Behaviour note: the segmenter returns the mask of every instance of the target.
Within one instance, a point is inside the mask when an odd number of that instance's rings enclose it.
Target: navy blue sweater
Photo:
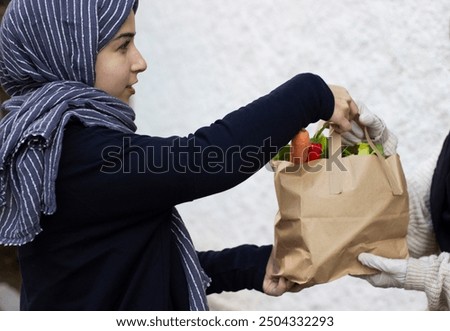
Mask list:
[[[85,127],[75,121],[67,125],[64,136],[62,153],[56,185],[57,210],[54,215],[42,216],[41,223],[43,230],[34,241],[18,249],[23,282],[21,297],[21,310],[189,310],[186,281],[178,252],[170,230],[171,212],[176,205],[229,189],[242,182],[261,168],[303,127],[320,119],[330,119],[334,106],[334,99],[327,85],[317,75],[303,74],[295,77],[265,96],[186,137],[174,137],[164,138],[122,133],[101,127]],[[198,253],[202,266],[212,281],[207,293],[248,289],[262,290],[262,283],[271,246],[244,245],[219,252],[210,251]]]

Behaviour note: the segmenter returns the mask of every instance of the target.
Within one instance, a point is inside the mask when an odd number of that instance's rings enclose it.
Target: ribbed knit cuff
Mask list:
[[[388,129],[386,127],[385,131],[386,130],[385,134],[387,135],[387,139],[383,142],[383,146],[384,150],[386,156],[394,155],[397,151],[398,139],[394,133]]]
[[[425,291],[425,285],[427,281],[427,275],[430,275],[431,270],[429,265],[428,260],[409,258],[407,268],[405,285],[405,289],[410,290]]]

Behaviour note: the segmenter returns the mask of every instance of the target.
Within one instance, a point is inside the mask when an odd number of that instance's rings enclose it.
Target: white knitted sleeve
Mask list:
[[[405,289],[421,291],[425,292],[428,300],[428,310],[450,310],[450,254],[445,252],[438,256],[436,255],[429,256],[418,259],[410,258],[408,262],[405,285]]]
[[[439,251],[435,236],[431,219],[430,206],[430,193],[431,183],[438,157],[440,153],[440,148],[436,148],[428,153],[427,158],[417,167],[412,176],[407,177],[409,200],[410,216],[408,229],[407,240],[410,255],[416,258],[433,254],[438,254]]]

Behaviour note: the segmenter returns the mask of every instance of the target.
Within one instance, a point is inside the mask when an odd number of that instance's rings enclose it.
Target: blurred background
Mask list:
[[[450,128],[450,2],[446,0],[380,0],[376,1],[362,0],[256,0],[234,1],[204,0],[153,0],[141,1],[137,17],[137,44],[149,64],[148,71],[140,76],[134,103],[139,133],[157,136],[186,135],[267,93],[298,73],[311,72],[318,74],[328,83],[345,86],[354,98],[379,115],[399,138],[399,151],[407,177],[426,156],[429,147],[442,143]],[[179,206],[179,210],[189,228],[197,250],[218,250],[246,243],[261,245],[273,242],[273,223],[277,208],[272,173],[263,168],[256,175],[232,190]],[[426,310],[426,299],[423,293],[392,289],[378,289],[359,279],[344,277],[336,281],[273,299],[253,290],[209,296],[211,309],[225,310]],[[0,309],[2,294],[0,285]]]

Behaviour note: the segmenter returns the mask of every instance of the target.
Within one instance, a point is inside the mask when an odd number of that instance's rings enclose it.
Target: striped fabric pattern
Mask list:
[[[190,311],[200,311],[209,310],[206,297],[206,289],[210,283],[210,279],[203,270],[200,265],[191,239],[189,234],[185,229],[187,228],[175,208],[172,214],[173,221],[171,230],[176,239],[177,246],[181,253],[184,271],[187,278],[191,280],[191,284],[188,289],[189,293]]]
[[[0,125],[0,243],[7,245],[22,245],[32,240],[41,230],[39,223],[41,212],[51,216],[56,210],[55,184],[61,151],[64,127],[71,118],[78,118],[87,126],[103,126],[124,132],[131,132],[135,130],[132,110],[117,99],[77,82],[53,82],[40,89],[23,97],[14,97],[4,105],[10,112]]]
[[[55,183],[61,151],[64,128],[70,119],[77,118],[87,126],[101,126],[129,133],[136,131],[134,111],[127,105],[114,97],[94,88],[96,55],[117,32],[132,10],[137,11],[138,0],[12,0],[3,18],[0,33],[0,82],[11,98],[1,106],[10,113],[0,123],[0,245],[22,245],[33,240],[41,230],[39,217],[42,213],[50,215],[56,211]],[[174,215],[172,226],[182,258],[186,263],[185,268],[190,295],[190,306],[194,311],[207,309],[203,280],[204,274],[186,228],[178,215]]]
[[[51,214],[56,211],[55,186],[64,126],[70,118],[78,118],[87,126],[99,125],[126,132],[136,131],[134,122],[135,114],[129,106],[107,94],[94,88],[96,53],[114,36],[137,3],[133,0],[86,0],[80,1],[70,0],[12,0],[3,18],[0,33],[0,82],[12,99],[2,105],[9,113],[0,125],[0,243],[11,245],[21,245],[33,239],[41,230],[39,223],[40,213]]]

